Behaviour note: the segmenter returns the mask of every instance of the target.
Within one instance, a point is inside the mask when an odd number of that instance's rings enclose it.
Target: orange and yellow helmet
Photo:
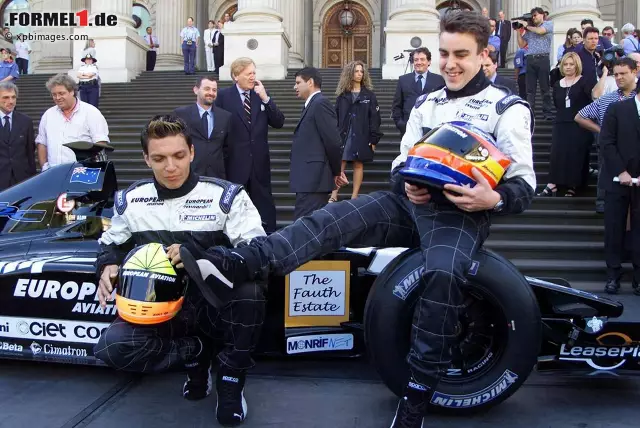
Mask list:
[[[497,186],[511,162],[509,158],[500,152],[493,137],[480,129],[466,122],[454,121],[445,123],[433,129],[422,137],[409,151],[407,160],[403,168],[399,171],[406,181],[438,188],[442,188],[445,184],[465,185],[473,187],[477,184],[472,172],[474,167],[481,172],[493,189]]]
[[[165,247],[157,242],[135,247],[126,257],[119,270],[118,284],[116,288],[116,306],[120,317],[129,322],[135,324],[147,325],[165,322],[171,319],[179,312],[182,307],[188,284],[188,277],[183,273],[177,273],[167,256]]]

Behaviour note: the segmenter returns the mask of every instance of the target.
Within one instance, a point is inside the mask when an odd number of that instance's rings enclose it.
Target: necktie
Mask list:
[[[4,119],[3,129],[6,134],[9,134],[10,132],[10,127],[9,116],[5,114]]]
[[[418,93],[421,93],[423,89],[423,84],[422,86],[423,80],[423,76],[424,75],[420,74],[417,76],[416,87]]]
[[[244,101],[243,105],[247,119],[248,123],[251,124],[251,108],[250,93],[251,92],[248,91],[244,92]]]
[[[202,124],[204,133],[206,136],[208,140],[209,137],[209,133],[208,116],[209,114],[206,110],[202,116]]]

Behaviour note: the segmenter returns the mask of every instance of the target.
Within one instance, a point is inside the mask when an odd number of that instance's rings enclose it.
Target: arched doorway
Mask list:
[[[4,23],[9,24],[9,14],[14,13],[29,12],[30,10],[29,2],[26,0],[5,0],[2,4],[0,11],[3,21],[3,27]],[[14,38],[15,43],[15,37],[19,34],[27,34],[31,31],[30,27],[15,25],[9,29]]]
[[[345,5],[341,2],[335,5],[326,13],[322,28],[323,39],[322,68],[341,68],[349,62],[355,60],[361,60],[370,68],[372,63],[372,33],[373,27],[371,17],[364,7],[354,2],[349,2],[349,7],[354,19],[352,27],[346,32],[340,22],[340,17]]]

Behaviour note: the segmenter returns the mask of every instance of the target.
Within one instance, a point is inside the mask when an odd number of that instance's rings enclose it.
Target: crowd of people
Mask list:
[[[587,181],[591,145],[599,146],[598,184],[605,220],[605,245],[608,276],[606,292],[618,292],[628,211],[633,238],[640,238],[640,227],[636,227],[638,191],[632,180],[640,178],[640,152],[637,148],[640,106],[636,93],[640,57],[632,24],[624,25],[622,42],[616,45],[612,27],[601,32],[585,19],[582,31],[572,29],[555,56],[559,64],[551,69],[553,25],[542,8],[535,7],[530,22],[519,22],[515,80],[496,75],[504,61],[513,23],[481,13],[459,11],[444,15],[440,23],[439,74],[430,72],[431,52],[425,47],[413,51],[413,71],[399,78],[390,114],[401,136],[399,155],[390,166],[392,190],[360,195],[365,163],[372,161],[381,137],[381,112],[366,64],[356,60],[344,66],[332,103],[323,93],[322,72],[309,66],[296,72],[294,90],[304,104],[291,140],[290,190],[295,194],[294,223],[277,231],[275,202],[272,196],[268,128],[283,128],[286,118],[263,83],[256,78],[256,63],[250,58],[235,58],[230,67],[234,85],[220,90],[213,74],[198,75],[193,88],[195,102],[150,119],[141,135],[142,154],[155,179],[138,182],[117,194],[112,226],[103,235],[97,265],[100,303],[111,298],[120,263],[132,247],[162,239],[172,263],[181,268],[183,247],[204,265],[216,267],[204,278],[211,283],[235,284],[232,298],[221,308],[212,308],[202,296],[190,295],[184,309],[167,324],[139,328],[118,317],[102,335],[94,350],[97,357],[114,368],[153,372],[179,367],[188,372],[182,395],[191,401],[207,397],[212,389],[211,366],[215,357],[221,365],[216,382],[218,396],[217,417],[221,424],[241,424],[247,413],[244,385],[265,313],[265,289],[270,274],[287,275],[305,262],[345,246],[422,246],[425,256],[424,289],[413,320],[411,348],[407,358],[412,370],[391,427],[421,428],[427,407],[442,374],[451,364],[449,352],[462,296],[459,278],[463,279],[474,254],[488,237],[491,216],[521,213],[528,208],[537,190],[532,144],[535,93],[539,85],[543,96],[542,117],[553,121],[550,175],[539,196],[577,195]],[[65,73],[54,76],[46,83],[55,105],[43,113],[37,133],[30,118],[14,110],[19,91],[10,78],[0,82],[0,108],[3,120],[0,136],[12,149],[4,152],[9,165],[0,176],[0,188],[6,188],[36,173],[37,163],[44,170],[76,159],[64,143],[71,141],[109,142],[109,127],[98,107],[99,85],[95,46],[89,41],[76,80]],[[431,129],[460,118],[496,138],[496,146],[512,160],[503,180],[494,188],[476,174],[476,187],[451,186],[433,190],[401,178],[410,148]],[[155,216],[136,202],[175,200],[178,205],[208,199],[219,200],[220,212],[196,225],[175,221],[174,211]],[[209,72],[220,68],[221,23],[210,21],[204,40]],[[191,17],[181,34],[186,74],[192,74],[194,53],[201,43]],[[345,171],[349,162],[353,165],[353,187],[350,199],[339,201],[339,189],[350,183]],[[149,44],[148,69],[152,70],[159,41],[149,28],[145,39]],[[640,252],[633,252],[634,289],[640,284]],[[145,233],[151,223],[164,234]]]

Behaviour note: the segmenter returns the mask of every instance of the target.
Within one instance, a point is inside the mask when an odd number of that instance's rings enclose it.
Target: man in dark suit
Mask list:
[[[215,72],[219,74],[219,70],[224,64],[224,40],[225,36],[222,33],[222,26],[221,22],[217,22],[217,27],[214,31],[212,40],[213,44],[212,50],[214,59],[215,68]]]
[[[8,188],[36,174],[35,147],[35,138],[34,125],[31,118],[14,110],[17,101],[18,89],[14,83],[7,81],[0,83],[0,191]]]
[[[195,155],[191,167],[194,172],[199,175],[227,179],[227,175],[225,167],[225,160],[227,156],[231,124],[231,113],[213,105],[217,95],[217,81],[215,77],[209,76],[202,76],[198,80],[193,90],[197,97],[197,103],[177,108],[173,113],[186,122],[194,147]]]
[[[228,156],[226,164],[227,180],[243,185],[248,192],[252,201],[261,215],[264,229],[268,233],[275,231],[276,225],[276,211],[271,188],[271,169],[268,139],[268,127],[283,128],[285,118],[260,81],[256,79],[256,68],[253,60],[242,56],[232,63],[230,69],[235,85],[220,91],[216,100],[216,105],[232,113]]]
[[[511,38],[512,32],[511,22],[509,20],[505,20],[505,13],[501,10],[498,14],[498,18],[496,21],[496,26],[495,35],[499,37],[501,41],[500,48],[500,57],[499,55],[500,68],[505,68],[505,62],[507,54],[507,50],[509,42]]]
[[[486,59],[484,60],[483,65],[483,70],[486,76],[490,81],[496,85],[508,88],[512,93],[517,95],[519,92],[517,88],[515,80],[514,80],[500,76],[497,73],[498,52],[490,52]]]
[[[607,282],[604,290],[611,295],[617,293],[620,287],[621,265],[624,252],[627,220],[627,213],[631,212],[631,259],[633,267],[633,275],[632,284],[635,294],[640,295],[640,231],[638,214],[640,207],[640,188],[632,183],[632,179],[640,178],[640,99],[636,96],[626,100],[612,103],[605,114],[600,133],[600,148],[603,158],[603,165],[601,185],[605,191],[604,218],[605,226],[605,259],[607,267]]]
[[[420,47],[415,50],[413,54],[413,62],[414,72],[403,75],[399,77],[395,94],[392,106],[392,119],[403,137],[408,119],[416,100],[420,95],[429,93],[446,85],[441,75],[428,72],[428,69],[431,63],[431,52],[425,47]]]
[[[346,175],[341,170],[342,151],[340,134],[338,128],[336,112],[333,105],[321,92],[322,79],[317,69],[308,67],[296,72],[295,94],[306,102],[294,134],[290,157],[291,161],[290,172],[290,190],[296,193],[296,198],[294,210],[294,220],[304,216],[326,205],[328,196],[336,186],[341,186],[347,184]]]

